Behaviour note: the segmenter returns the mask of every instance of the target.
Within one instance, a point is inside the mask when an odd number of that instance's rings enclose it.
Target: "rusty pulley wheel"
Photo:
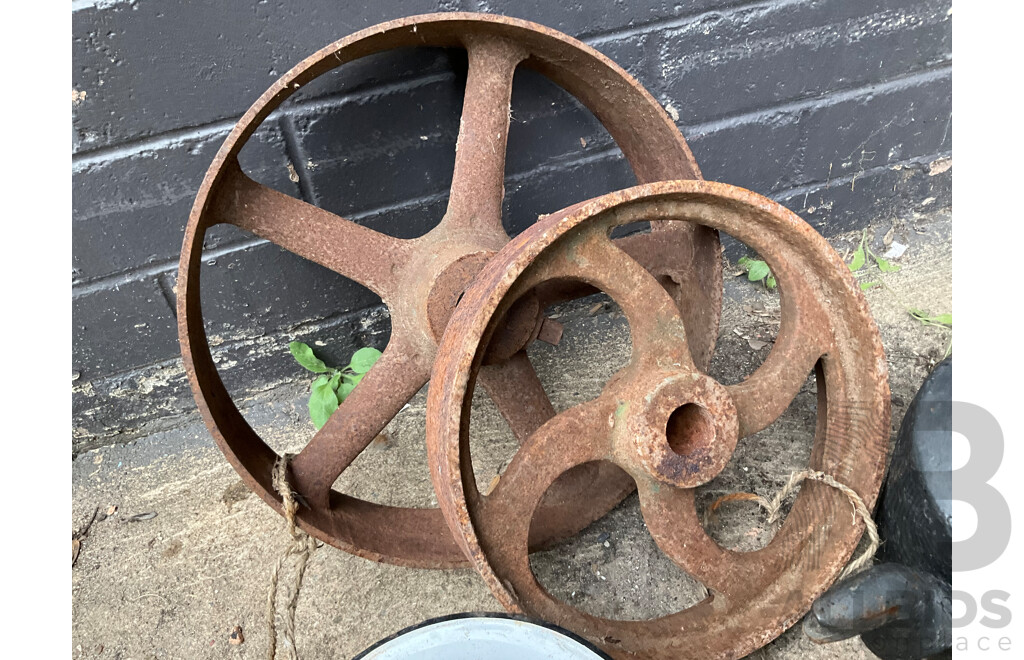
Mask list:
[[[591,48],[563,34],[529,22],[485,14],[450,13],[410,17],[366,29],[322,49],[285,74],[249,109],[226,139],[202,183],[187,225],[178,277],[179,334],[185,367],[199,408],[215,440],[247,485],[280,513],[280,502],[271,484],[271,469],[278,455],[250,427],[231,400],[214,366],[203,323],[199,282],[204,234],[215,223],[230,223],[360,283],[378,294],[389,308],[393,331],[383,356],[291,464],[291,482],[305,503],[298,514],[301,527],[321,540],[366,558],[417,567],[451,567],[467,562],[437,509],[397,508],[359,500],[333,490],[334,481],[428,379],[442,332],[462,292],[486,261],[508,241],[501,219],[505,154],[513,73],[520,66],[535,69],[563,87],[592,111],[616,141],[640,182],[701,176],[683,137],[658,103],[625,71]],[[405,240],[385,235],[263,186],[243,174],[236,156],[262,121],[297,89],[343,63],[384,50],[415,46],[458,47],[467,49],[469,65],[449,206],[438,226],[420,238]],[[709,361],[718,330],[721,276],[717,233],[681,223],[658,223],[649,234],[628,237],[619,243],[663,281],[691,325],[699,363]],[[575,292],[553,285],[528,297],[505,319],[501,341],[496,341],[481,379],[517,438],[523,439],[555,413],[523,349],[535,337],[557,340],[559,327],[540,316],[546,304]],[[539,545],[580,528],[614,505],[626,492],[619,474],[601,487],[584,478],[566,480],[566,493],[582,494],[589,505],[572,509],[550,509],[548,533],[536,540]]]
[[[805,482],[782,527],[767,546],[751,553],[727,550],[709,538],[697,515],[693,489],[717,476],[739,440],[765,428],[785,411],[813,371],[818,381],[818,421],[809,465],[852,487],[870,507],[877,496],[887,457],[890,413],[887,368],[878,331],[849,269],[821,236],[787,209],[757,194],[724,184],[700,181],[660,182],[612,193],[548,217],[524,231],[484,268],[453,315],[440,347],[428,401],[427,441],[437,499],[454,533],[496,597],[508,610],[542,618],[575,632],[616,656],[654,658],[738,658],[767,643],[796,621],[838,575],[864,529],[843,492],[817,482]],[[599,397],[560,413],[525,440],[488,496],[477,487],[469,447],[470,400],[495,323],[524,293],[548,281],[580,280],[602,290],[621,306],[630,326],[632,361],[610,379]],[[636,481],[643,520],[661,551],[709,589],[709,597],[692,607],[651,621],[619,621],[594,617],[554,598],[536,581],[526,551],[532,516],[551,484],[567,471],[594,464],[621,468]],[[689,328],[658,281],[608,238],[611,228],[625,223],[677,217],[725,231],[755,249],[768,262],[781,290],[782,319],[778,339],[764,363],[739,384],[725,386],[713,379],[692,359]]]

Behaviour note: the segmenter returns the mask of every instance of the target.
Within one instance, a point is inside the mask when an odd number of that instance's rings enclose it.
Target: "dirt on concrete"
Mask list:
[[[265,658],[267,634],[264,612],[269,572],[288,543],[283,519],[248,491],[214,445],[204,425],[195,422],[128,443],[78,455],[73,464],[72,532],[79,530],[98,508],[100,513],[84,538],[72,574],[74,658]],[[500,610],[473,570],[434,571],[399,568],[357,558],[327,546],[313,554],[297,605],[297,644],[302,659],[349,658],[381,638],[425,619],[457,612]],[[704,595],[699,584],[660,553],[643,524],[635,495],[576,537],[530,559],[537,578],[551,593],[585,611],[612,618],[654,618],[692,604]],[[859,280],[885,282],[865,292],[882,334],[890,369],[894,433],[923,378],[951,346],[951,329],[922,324],[908,313],[909,306],[935,314],[952,312],[951,216],[946,210],[900,222],[879,221],[869,229],[877,253],[886,238],[908,246],[898,272],[882,273],[871,263],[858,273]],[[558,411],[595,396],[612,373],[629,360],[628,325],[612,301],[595,296],[557,309],[566,334],[559,347],[531,346],[531,356]],[[437,505],[428,475],[424,443],[425,393],[421,391],[337,483],[337,488],[380,503],[409,506]],[[813,377],[782,418],[756,436],[741,441],[726,470],[699,491],[699,508],[726,492],[747,491],[771,497],[793,471],[806,466],[816,413]],[[726,263],[726,286],[721,331],[711,375],[727,383],[739,381],[763,361],[778,330],[778,294],[746,280],[734,263]],[[246,402],[245,417],[278,451],[300,449],[314,433],[306,409],[305,377],[297,366],[295,384]],[[478,480],[487,484],[504,466],[517,447],[492,404],[479,394],[474,400],[473,452]],[[775,529],[752,503],[722,507],[707,526],[714,539],[729,547],[752,550],[769,542]],[[873,658],[857,638],[822,647],[809,642],[798,624],[751,658]],[[831,240],[841,255],[857,248],[860,233]],[[238,625],[245,641],[234,645],[231,637]]]

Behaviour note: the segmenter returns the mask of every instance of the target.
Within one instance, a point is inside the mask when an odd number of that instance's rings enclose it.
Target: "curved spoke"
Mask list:
[[[592,286],[610,296],[622,309],[629,323],[634,355],[643,360],[655,360],[660,364],[685,369],[696,369],[689,349],[685,327],[679,308],[670,294],[645,267],[621,249],[607,236],[607,228],[595,225],[575,236],[571,248],[543,255],[514,283],[513,294],[536,288],[544,306],[570,293],[578,293],[583,287]]]
[[[511,91],[515,68],[527,54],[520,46],[496,37],[480,37],[467,40],[469,66],[448,209],[441,226],[448,230],[455,228],[477,228],[504,233],[501,217],[507,139],[510,120]]]
[[[546,422],[555,416],[555,410],[525,351],[521,350],[505,363],[483,366],[478,375],[478,380],[494,403],[508,424],[518,442],[522,444],[529,436]]]
[[[678,367],[695,369],[689,350],[684,325],[678,308],[671,296],[650,272],[616,245],[601,231],[596,231],[581,242],[570,259],[578,266],[578,274],[603,291],[619,304],[628,320],[634,349],[642,359],[656,359],[660,362],[669,362]]]
[[[429,369],[406,342],[393,337],[382,356],[307,445],[293,460],[291,464],[297,489],[313,507],[327,507],[331,488],[336,479],[429,379]]]
[[[406,258],[411,248],[407,242],[373,230],[258,183],[246,175],[235,161],[227,165],[210,208],[214,222],[227,222],[252,233],[302,257],[328,268],[370,288],[386,302],[391,299],[394,289],[394,271]]]
[[[563,472],[548,487],[532,518],[529,535],[530,550],[546,547],[554,539],[566,538],[577,533],[613,507],[634,490],[634,482],[630,476],[613,463],[604,461],[597,463],[576,464]],[[521,351],[505,364],[482,367],[478,378],[508,424],[521,445],[544,424],[555,417],[555,411],[525,351]],[[559,433],[572,435],[584,443],[598,439],[609,433],[608,412],[595,407],[577,411],[577,426]]]
[[[747,437],[765,428],[783,414],[800,391],[821,356],[827,352],[831,343],[826,318],[806,295],[799,309],[795,303],[796,297],[782,291],[782,319],[778,337],[768,356],[759,368],[744,381],[727,387],[737,411],[739,424],[739,438]],[[787,283],[780,280],[780,286]]]
[[[648,479],[638,479],[637,485],[644,522],[659,548],[675,563],[710,589],[725,595],[740,593],[757,579],[755,565],[745,560],[741,554],[723,548],[710,538],[698,519],[693,489],[680,489]]]
[[[557,479],[583,463],[606,458],[610,455],[611,439],[615,409],[615,401],[607,396],[574,407],[552,418],[528,438],[513,458],[490,494],[466,493],[478,503],[478,517],[482,537],[489,537],[492,544],[501,544],[511,557],[527,557],[527,545],[532,517],[546,491]],[[582,502],[582,506],[590,510],[592,502]]]
[[[513,458],[490,495],[480,497],[482,506],[487,516],[502,516],[502,512],[512,515],[513,510],[529,519],[547,488],[566,471],[582,463],[609,456],[615,408],[613,399],[604,397],[574,407],[555,416],[529,437]]]
[[[709,367],[717,334],[717,311],[721,306],[721,294],[719,286],[717,299],[713,299],[708,292],[715,289],[707,282],[700,281],[705,274],[696,266],[693,226],[683,222],[657,221],[652,223],[651,233],[635,234],[616,239],[613,243],[655,276],[671,292],[687,328],[687,340],[692,357],[699,369],[706,372]]]

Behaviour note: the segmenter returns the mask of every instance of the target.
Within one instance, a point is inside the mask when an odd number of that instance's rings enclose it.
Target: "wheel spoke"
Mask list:
[[[429,367],[423,365],[417,354],[403,340],[393,337],[382,356],[307,445],[291,462],[297,489],[314,508],[326,508],[333,483],[339,476],[429,379]]]
[[[576,406],[552,418],[528,438],[509,464],[491,493],[486,496],[476,493],[466,493],[478,502],[482,530],[489,529],[495,531],[494,542],[505,544],[510,557],[516,556],[521,548],[521,557],[526,558],[530,522],[547,489],[560,477],[581,464],[609,456],[612,426],[611,422],[615,409],[613,399],[605,397]],[[589,510],[591,502],[583,502],[583,506]]]
[[[635,489],[632,478],[613,463],[603,461],[575,465],[562,473],[551,483],[532,517],[529,540],[531,551],[545,547],[554,540],[573,536],[613,507]],[[555,417],[555,411],[525,352],[521,351],[503,365],[484,366],[477,377],[508,424],[517,440],[522,444],[545,423]],[[587,418],[574,432],[584,443],[588,437],[585,424],[596,425],[594,433],[599,437],[608,430],[598,411],[594,419]]]
[[[520,293],[537,287],[544,306],[586,286],[594,287],[610,296],[622,309],[629,323],[634,355],[641,359],[686,369],[696,369],[689,348],[684,323],[675,300],[653,275],[608,237],[606,227],[592,226],[585,234],[574,240],[572,249],[554,253],[551,257],[539,259],[515,284],[514,293]]]
[[[696,509],[693,490],[677,488],[648,479],[640,479],[637,483],[643,518],[648,529],[659,548],[675,563],[710,589],[721,594],[729,595],[740,593],[757,579],[755,568],[750,562],[743,561],[743,555],[723,548],[709,537],[699,520]]]
[[[304,258],[324,266],[369,288],[387,302],[394,296],[394,272],[405,259],[411,248],[409,243],[368,228],[258,183],[246,175],[235,161],[225,165],[225,171],[210,208],[214,222],[227,222],[252,233]]]
[[[510,120],[511,89],[516,66],[527,55],[520,46],[496,37],[480,37],[467,40],[469,67],[448,208],[441,226],[447,230],[473,228],[504,233],[501,218],[507,138]]]
[[[678,308],[672,297],[650,272],[611,241],[603,231],[596,231],[580,243],[572,260],[579,268],[578,276],[607,293],[622,309],[629,323],[634,350],[642,360],[654,360],[671,363],[682,368],[695,368],[688,347],[684,325]]]
[[[827,318],[812,302],[811,296],[802,296],[803,302],[799,308],[795,305],[796,295],[782,291],[782,319],[778,337],[768,356],[759,368],[744,381],[727,387],[736,407],[739,420],[739,438],[747,437],[765,428],[783,414],[803,387],[819,358],[828,351],[831,342],[827,332]],[[789,283],[780,281],[780,286]]]
[[[651,233],[636,234],[616,239],[613,243],[654,275],[673,297],[679,309],[687,329],[687,340],[692,357],[699,369],[706,372],[710,364],[716,338],[718,322],[717,313],[721,306],[721,288],[715,289],[710,283],[700,281],[704,271],[697,267],[694,243],[694,230],[696,226],[683,222],[657,221],[652,223]],[[717,294],[716,298],[711,297],[711,290]]]
[[[525,351],[521,350],[505,363],[485,366],[479,371],[478,380],[494,403],[508,424],[518,442],[522,444],[529,436],[546,422],[555,416],[555,411]]]

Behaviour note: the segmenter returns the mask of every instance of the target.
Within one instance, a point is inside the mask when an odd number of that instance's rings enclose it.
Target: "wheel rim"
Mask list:
[[[823,238],[790,211],[752,192],[702,180],[654,183],[607,195],[539,222],[512,241],[480,274],[452,319],[439,351],[428,401],[427,443],[439,504],[453,532],[496,597],[508,610],[542,618],[577,633],[611,652],[657,658],[737,658],[761,647],[795,622],[839,574],[864,529],[842,492],[815,482],[805,482],[782,528],[765,548],[747,553],[729,551],[711,540],[699,522],[692,489],[715,476],[739,439],[761,430],[784,412],[812,371],[819,377],[819,414],[810,464],[853,488],[871,508],[880,486],[888,451],[890,410],[886,363],[879,335],[864,299],[845,264]],[[481,357],[502,310],[526,290],[552,278],[581,278],[604,290],[623,308],[634,346],[632,362],[611,378],[599,397],[558,414],[524,442],[491,493],[483,496],[474,481],[468,434],[471,398]],[[670,559],[709,588],[709,597],[692,607],[651,621],[618,621],[591,616],[554,598],[534,578],[526,550],[532,513],[548,485],[567,470],[594,461],[611,462],[631,475],[638,487],[643,518],[657,545]],[[727,232],[756,250],[770,265],[782,293],[782,323],[779,337],[765,362],[745,380],[730,386],[719,385],[692,361],[680,316],[656,281],[606,237],[612,226],[661,217],[686,218]],[[696,425],[696,437],[674,447],[666,421],[670,410],[699,405],[712,422]]]
[[[330,489],[338,475],[428,379],[441,329],[466,283],[508,239],[501,226],[504,156],[512,75],[517,65],[534,68],[555,81],[590,108],[617,142],[641,181],[701,176],[684,139],[655,100],[624,71],[596,51],[558,32],[524,21],[497,16],[453,13],[410,17],[372,27],[327,46],[294,67],[261,96],[229,134],[203,180],[187,226],[178,274],[179,335],[185,367],[199,408],[217,444],[248,486],[279,512],[282,508],[269,478],[277,455],[250,427],[231,400],[215,368],[202,319],[198,277],[205,231],[222,222],[231,223],[356,281],[378,293],[392,312],[393,334],[380,361],[292,463],[293,484],[308,505],[298,513],[301,526],[321,540],[363,557],[410,566],[440,567],[461,565],[466,561],[446,530],[439,510],[390,507],[352,498]],[[466,47],[471,60],[448,213],[436,229],[417,239],[395,239],[258,184],[242,173],[236,156],[261,122],[296,90],[340,64],[387,49],[417,45]],[[709,360],[717,332],[721,277],[717,233],[667,221],[652,229],[656,241],[634,235],[621,243],[652,270],[682,283],[676,294],[680,305],[688,314],[696,297],[714,312],[693,317],[694,335],[702,338],[704,359]],[[517,319],[502,364],[494,367],[492,395],[518,437],[524,437],[553,413],[521,347],[538,334],[540,320],[526,314]],[[544,414],[531,416],[501,385],[510,374],[526,385],[525,401]],[[341,260],[338,246],[353,246]],[[599,506],[614,506],[609,495]],[[489,138],[497,128],[498,144]]]

